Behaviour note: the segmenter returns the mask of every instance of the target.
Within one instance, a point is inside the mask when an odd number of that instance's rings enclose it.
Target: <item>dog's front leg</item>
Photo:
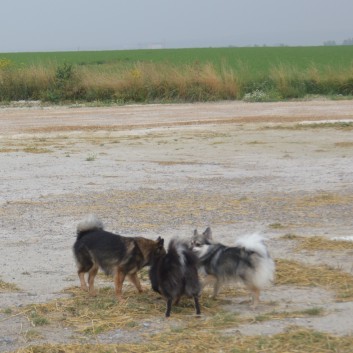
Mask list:
[[[139,280],[137,276],[137,273],[133,273],[135,274],[131,274],[128,276],[130,281],[134,284],[140,294],[141,292],[142,294],[143,290]]]
[[[114,278],[115,286],[115,292],[117,297],[121,299],[122,297],[122,288],[124,280],[126,276],[126,274],[122,271],[118,269],[115,274]]]

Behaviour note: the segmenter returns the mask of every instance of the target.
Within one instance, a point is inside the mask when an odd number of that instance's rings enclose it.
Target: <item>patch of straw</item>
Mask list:
[[[127,352],[142,353],[146,352],[150,353],[173,352],[183,353],[198,352],[223,352],[246,353],[264,352],[279,353],[296,353],[300,352],[311,353],[337,352],[344,353],[350,353],[353,345],[353,336],[347,336],[339,337],[303,328],[291,327],[286,332],[277,334],[272,336],[243,336],[235,334],[227,335],[223,335],[213,331],[205,332],[197,329],[180,331],[174,330],[154,335],[151,339],[139,344],[87,344],[83,345],[75,344],[61,344],[55,345],[51,344],[47,344],[39,346],[33,346],[19,349],[16,353],[79,353],[83,352],[88,353],[106,353]]]
[[[24,148],[24,150],[23,151],[27,153],[33,153],[37,154],[44,153],[51,153],[52,151],[48,149],[44,148],[40,148],[35,146],[31,146]]]
[[[5,282],[1,280],[0,281],[0,292],[16,292],[20,290],[17,285],[16,285],[12,283]]]
[[[353,199],[353,195],[343,195],[331,193],[319,193],[319,194],[307,196],[301,198],[296,201],[296,205],[300,207],[321,207],[333,205],[344,205],[352,203]]]
[[[304,329],[294,328],[287,332],[268,337],[259,336],[245,337],[232,333],[240,324],[299,317],[324,315],[322,308],[313,308],[302,311],[288,312],[273,311],[255,316],[249,310],[249,315],[242,315],[222,309],[224,303],[222,299],[216,301],[209,298],[207,291],[201,296],[202,318],[196,318],[192,299],[183,298],[180,304],[172,307],[172,315],[170,319],[164,319],[166,303],[150,290],[138,295],[133,287],[124,288],[125,302],[116,301],[113,288],[102,287],[94,299],[77,287],[64,291],[71,297],[59,299],[48,303],[27,306],[22,314],[46,318],[51,325],[60,322],[60,326],[66,326],[99,340],[99,333],[120,329],[133,332],[136,338],[143,337],[143,322],[159,319],[162,326],[155,334],[145,334],[143,344],[139,339],[134,343],[110,344],[43,344],[19,349],[16,353],[76,353],[84,351],[89,353],[142,352],[163,352],[172,351],[183,353],[206,351],[242,352],[269,352],[273,353],[292,352],[305,352],[309,353],[324,352],[351,352],[345,348],[353,346],[353,336],[337,338],[333,336]],[[277,285],[318,286],[336,291],[338,300],[351,300],[353,296],[353,277],[340,271],[323,266],[315,267],[281,259],[277,261]],[[245,295],[245,291],[227,287],[221,296]],[[142,278],[147,275],[143,271]]]
[[[341,240],[333,240],[320,236],[313,236],[311,237],[297,237],[298,244],[295,250],[315,250],[342,251],[346,250],[353,249],[353,242],[349,241]]]
[[[337,269],[332,268],[328,266],[311,266],[293,261],[282,259],[276,259],[276,285],[291,285],[309,287],[313,286],[331,290],[335,293],[337,301],[349,301],[353,300],[353,276]]]
[[[353,337],[351,336],[339,337],[320,332],[302,328],[293,327],[286,332],[266,337],[261,336],[240,338],[236,343],[236,347],[233,352],[241,353],[249,352],[294,353],[302,352],[309,353],[314,353],[335,352],[346,353],[351,352],[353,341]]]
[[[134,288],[127,288],[123,291],[125,299],[122,301],[117,300],[115,296],[114,289],[110,287],[100,288],[96,297],[91,297],[85,292],[78,288],[72,288],[65,291],[71,297],[58,299],[47,303],[30,305],[25,308],[24,313],[30,322],[33,316],[41,317],[51,323],[60,321],[63,326],[71,327],[75,330],[82,333],[95,335],[104,332],[116,329],[135,329],[141,326],[143,322],[157,318],[164,318],[166,307],[166,301],[162,299],[155,293],[149,290],[141,294],[137,294]],[[195,314],[194,304],[192,299],[183,297],[178,306],[172,306],[172,317],[176,320],[184,320],[185,316],[189,317]],[[205,299],[202,303],[203,313],[214,314],[219,310],[219,305],[216,301]]]

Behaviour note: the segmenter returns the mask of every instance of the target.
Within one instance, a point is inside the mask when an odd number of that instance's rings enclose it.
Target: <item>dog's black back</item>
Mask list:
[[[199,316],[200,310],[198,299],[201,288],[199,281],[197,268],[198,258],[185,244],[176,242],[175,240],[172,240],[169,245],[167,254],[159,257],[155,257],[152,263],[149,274],[153,290],[161,294],[167,299],[167,306],[166,317],[170,317],[171,306],[173,301],[178,302],[181,296],[185,295],[189,297],[193,297],[195,302],[196,312]]]
[[[81,267],[83,272],[87,272],[95,262],[107,274],[111,274],[113,270],[117,268],[117,266],[124,268],[124,272],[127,273],[136,268],[142,268],[144,265],[144,260],[143,255],[134,238],[129,238],[108,232],[102,229],[95,229],[79,233],[76,241],[74,245],[74,253],[78,263]]]

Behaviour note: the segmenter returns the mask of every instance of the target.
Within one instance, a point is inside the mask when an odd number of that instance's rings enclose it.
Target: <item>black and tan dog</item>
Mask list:
[[[199,295],[201,288],[198,275],[197,266],[198,258],[189,248],[185,243],[175,238],[170,241],[168,248],[168,253],[161,251],[155,252],[149,274],[153,290],[161,294],[167,301],[167,307],[165,316],[169,318],[171,311],[172,303],[177,304],[183,294],[194,299],[196,314],[200,315]],[[160,249],[164,249],[163,245],[164,239],[159,239]]]
[[[126,237],[108,232],[104,230],[102,222],[95,215],[90,215],[77,225],[77,238],[73,248],[78,268],[78,274],[82,289],[88,291],[90,295],[95,296],[94,279],[100,267],[106,274],[111,274],[114,276],[115,290],[117,297],[122,298],[122,288],[125,277],[127,276],[131,282],[135,285],[138,291],[142,293],[142,287],[136,273],[142,268],[151,264],[152,255],[165,250],[159,248],[159,240],[155,241],[141,237]],[[85,280],[85,273],[88,273],[88,287]]]

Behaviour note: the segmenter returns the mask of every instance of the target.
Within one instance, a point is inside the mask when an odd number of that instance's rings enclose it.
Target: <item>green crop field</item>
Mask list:
[[[0,101],[24,99],[38,99],[56,102],[69,101],[106,101],[122,103],[131,102],[160,102],[199,101],[229,99],[243,99],[261,101],[301,98],[307,95],[325,95],[350,97],[353,93],[353,46],[323,46],[319,47],[271,47],[215,48],[141,50],[16,53],[0,53]]]
[[[189,65],[196,62],[205,63],[211,63],[219,67],[224,63],[236,70],[247,66],[251,69],[260,73],[264,73],[274,66],[283,65],[288,65],[300,69],[304,69],[314,65],[321,69],[325,68],[329,66],[333,68],[350,68],[353,64],[353,46],[319,46],[315,47],[260,47],[224,48],[167,49],[147,50],[90,51],[60,52],[18,53],[10,53],[0,54],[0,59],[8,59],[17,65],[48,65],[54,63],[60,64],[67,63],[78,65],[94,65],[130,63],[130,64],[138,62],[169,63],[176,65]]]

